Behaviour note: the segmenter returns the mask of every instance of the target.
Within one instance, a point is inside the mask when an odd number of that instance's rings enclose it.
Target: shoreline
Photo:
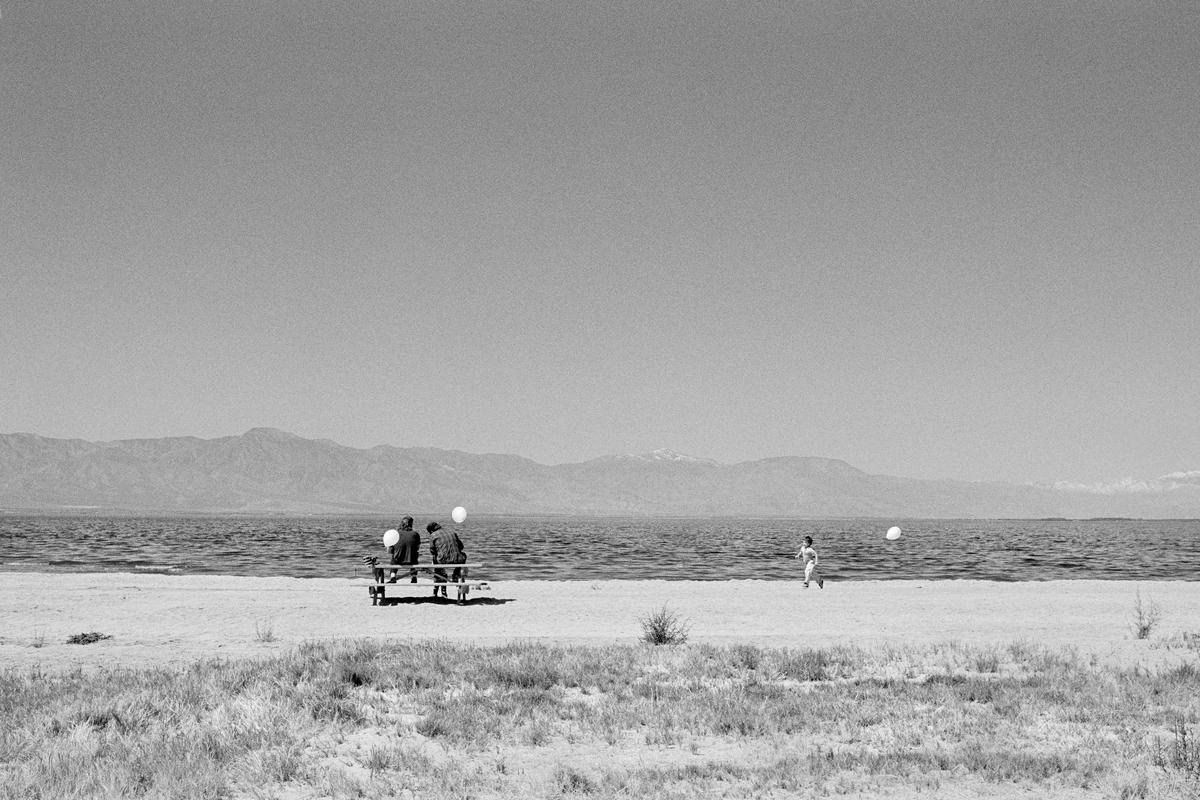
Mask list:
[[[1018,582],[965,579],[946,580],[827,581],[824,589],[804,588],[799,581],[731,580],[533,580],[496,582],[490,590],[472,592],[468,605],[431,601],[424,591],[393,605],[371,606],[366,579],[100,573],[0,573],[0,669],[50,669],[140,667],[180,665],[210,658],[261,658],[284,653],[307,641],[336,639],[445,640],[488,646],[516,641],[595,645],[638,643],[642,618],[666,606],[689,627],[689,643],[746,644],[782,648],[929,646],[949,643],[985,647],[1023,641],[1053,649],[1070,648],[1107,662],[1153,665],[1181,660],[1183,637],[1200,633],[1200,581],[1063,580]],[[1136,639],[1132,629],[1139,593],[1144,611],[1157,608],[1158,618],[1148,639]],[[66,645],[68,636],[94,631],[112,637],[87,645]]]

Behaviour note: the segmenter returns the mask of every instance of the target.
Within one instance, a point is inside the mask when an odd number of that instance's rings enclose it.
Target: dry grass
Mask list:
[[[1004,796],[1003,792],[1113,798],[1186,798],[1200,792],[1195,737],[1200,711],[1200,664],[1193,659],[1159,672],[1098,666],[1075,655],[1018,642],[1006,647],[972,648],[951,643],[935,647],[789,650],[740,645],[566,647],[526,644],[487,648],[436,642],[389,645],[363,642],[305,644],[285,656],[261,661],[199,663],[182,670],[148,669],[50,674],[36,671],[0,673],[0,798],[332,798],[414,796],[425,798],[582,797],[595,798],[776,797],[902,793],[938,796]]]

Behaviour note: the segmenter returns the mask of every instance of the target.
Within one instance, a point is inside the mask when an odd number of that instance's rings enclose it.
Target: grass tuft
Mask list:
[[[255,641],[266,643],[274,642],[276,638],[272,621],[269,620],[265,621],[255,621]]]
[[[598,787],[596,782],[588,775],[572,766],[560,764],[555,769],[553,778],[555,785],[559,792],[566,795],[575,795],[582,794],[587,795],[595,793]]]
[[[829,679],[830,658],[827,652],[823,650],[803,649],[785,651],[778,655],[774,662],[774,666],[783,677],[805,682],[822,681]]]
[[[1150,783],[1148,779],[1145,775],[1140,775],[1133,779],[1128,781],[1121,782],[1117,796],[1118,800],[1142,800],[1150,796]]]
[[[665,605],[659,609],[639,619],[642,630],[642,641],[656,646],[665,645],[681,645],[687,642],[690,626],[681,619],[677,612]]]
[[[1178,720],[1172,727],[1172,741],[1166,745],[1156,738],[1153,760],[1154,765],[1168,771],[1174,771],[1191,781],[1200,783],[1200,744],[1184,722]]]

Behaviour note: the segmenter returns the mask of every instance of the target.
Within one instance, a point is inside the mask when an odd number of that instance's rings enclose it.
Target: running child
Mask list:
[[[823,589],[823,579],[820,574],[818,566],[818,557],[817,553],[813,547],[813,540],[811,536],[804,537],[804,547],[793,557],[799,559],[803,557],[805,561],[805,579],[803,584],[805,588],[809,588],[809,582],[815,577],[818,587]]]

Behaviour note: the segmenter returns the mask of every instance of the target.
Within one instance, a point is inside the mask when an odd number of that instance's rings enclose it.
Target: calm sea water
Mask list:
[[[806,534],[813,536],[827,580],[926,579],[1044,580],[1073,579],[1200,580],[1200,520],[836,520],[699,518],[471,517],[460,526],[439,518],[461,535],[471,561],[484,561],[489,579],[735,579],[793,580],[802,575],[801,563],[792,559]],[[219,574],[253,576],[280,574],[277,562],[287,561],[283,574],[301,577],[364,577],[361,555],[382,554],[381,535],[399,521],[378,516],[145,516],[0,515],[0,571],[58,570]],[[900,540],[887,542],[883,534],[893,523],[904,528]],[[433,518],[417,518],[418,530]]]

